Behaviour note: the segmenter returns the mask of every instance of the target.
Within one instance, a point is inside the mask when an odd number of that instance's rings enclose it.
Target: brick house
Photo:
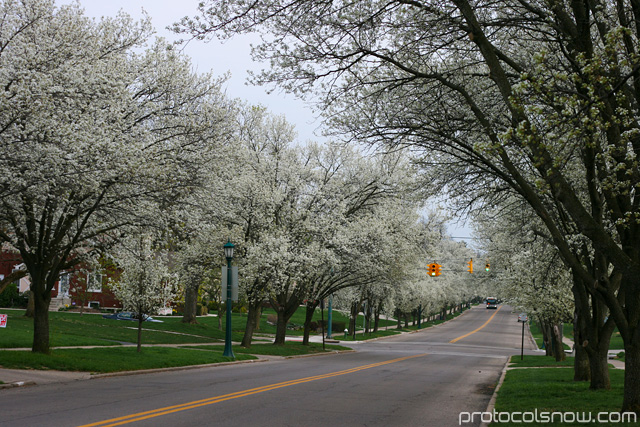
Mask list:
[[[81,266],[77,268],[62,273],[51,294],[52,298],[50,310],[56,311],[63,306],[83,306],[87,308],[96,308],[117,310],[122,308],[122,304],[117,300],[113,294],[106,286],[107,275],[99,271],[89,271]],[[19,254],[5,247],[0,250],[0,279],[2,279],[17,269],[24,268]],[[18,292],[23,293],[29,290],[30,282],[28,276],[18,280]]]

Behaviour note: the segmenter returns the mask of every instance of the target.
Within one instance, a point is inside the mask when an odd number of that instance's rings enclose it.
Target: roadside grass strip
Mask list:
[[[498,312],[504,306],[500,306],[490,317],[485,323],[478,328],[464,335],[458,337],[450,341],[450,343],[455,343],[460,340],[469,336],[479,331],[488,325],[493,319]]]
[[[573,369],[566,363],[573,363],[572,359],[558,363],[550,356],[526,356],[524,361],[520,362],[520,356],[512,356],[513,363],[507,372],[504,380],[497,394],[494,413],[522,414],[537,414],[540,420],[543,413],[557,414],[554,422],[527,423],[531,425],[560,426],[596,425],[629,426],[638,424],[618,422],[604,423],[596,421],[599,413],[619,415],[623,399],[624,371],[617,369],[609,369],[611,390],[589,390],[589,382],[573,382]],[[499,422],[494,419],[490,426],[520,426],[528,424],[523,422]],[[565,420],[575,418],[575,422],[561,422],[557,421],[562,415]],[[585,420],[592,419],[588,422],[577,422],[581,419]]]
[[[73,349],[58,349],[49,354],[34,353],[30,351],[0,351],[0,367],[15,369],[48,369],[64,371],[80,371],[96,373],[105,373],[174,367],[227,362],[232,360],[228,357],[222,356],[222,348],[217,352],[201,351],[188,348],[156,347],[143,347],[139,354],[134,347],[112,347],[110,348]],[[256,357],[248,354],[239,354],[235,360],[245,360],[256,359]]]
[[[287,381],[232,393],[228,394],[181,404],[138,413],[80,426],[81,427],[108,427],[121,425],[144,420],[187,410],[256,394],[295,385],[325,379],[358,372],[363,370],[370,369],[414,358],[426,356],[428,354],[419,354],[390,360],[362,366],[336,372],[304,378]]]

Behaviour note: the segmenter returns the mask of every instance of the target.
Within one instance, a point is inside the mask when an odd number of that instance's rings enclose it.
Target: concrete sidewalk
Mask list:
[[[609,350],[609,358],[608,363],[615,367],[615,368],[625,370],[625,363],[622,361],[613,358],[618,354],[625,351],[623,350]],[[569,353],[572,357],[574,354],[574,342],[570,339],[564,336],[563,337],[563,343],[567,345],[573,350]]]

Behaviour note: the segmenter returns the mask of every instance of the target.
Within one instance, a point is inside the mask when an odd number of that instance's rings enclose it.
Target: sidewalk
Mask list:
[[[619,353],[625,350],[609,350],[609,356],[608,354],[609,359],[608,363],[615,367],[616,369],[620,369],[625,370],[625,363],[622,361],[613,358]],[[570,355],[574,355],[574,342],[570,339],[564,336],[563,337],[563,343],[567,345],[571,348]]]

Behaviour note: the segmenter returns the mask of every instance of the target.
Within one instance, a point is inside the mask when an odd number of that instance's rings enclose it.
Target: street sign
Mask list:
[[[0,327],[6,328],[7,324],[8,316],[7,314],[0,314]]]
[[[526,323],[528,321],[528,317],[526,313],[520,313],[518,317],[518,322]]]

